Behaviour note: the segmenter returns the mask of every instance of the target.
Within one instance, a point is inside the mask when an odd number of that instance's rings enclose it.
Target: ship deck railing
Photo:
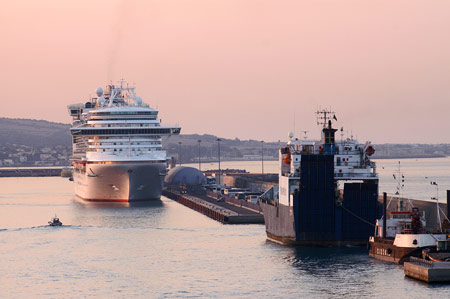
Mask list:
[[[409,262],[420,265],[426,267],[430,268],[434,267],[434,262],[429,260],[426,260],[424,259],[411,256],[409,259]]]
[[[387,244],[392,244],[392,243],[394,240],[394,238],[388,237],[384,237],[386,238],[376,236],[374,237],[373,237],[375,242],[377,242]]]

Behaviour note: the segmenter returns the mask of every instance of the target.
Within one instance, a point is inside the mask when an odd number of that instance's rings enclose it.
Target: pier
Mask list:
[[[430,283],[435,282],[450,282],[450,262],[435,262],[413,257],[411,257],[409,262],[404,262],[404,271],[405,275],[410,277]]]
[[[181,192],[174,190],[167,190],[163,190],[163,195],[184,205],[185,206],[203,214],[208,217],[224,224],[263,224],[264,220],[263,215],[257,212],[244,207],[242,207],[225,202],[218,202],[215,198],[205,195],[182,194]]]

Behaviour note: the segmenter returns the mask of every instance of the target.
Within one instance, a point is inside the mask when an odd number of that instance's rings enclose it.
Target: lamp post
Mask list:
[[[263,147],[264,141],[261,141],[261,154],[262,170],[262,174],[264,174],[264,159],[263,152],[264,148]]]
[[[200,146],[201,140],[198,140],[198,156],[199,154],[198,158],[199,166],[199,170],[201,170],[201,163],[200,154],[201,156]]]
[[[181,146],[182,142],[178,142],[179,146],[179,157],[178,155],[179,162],[179,166],[181,166]]]
[[[220,163],[220,145],[221,139],[219,138],[217,139],[218,145],[218,182],[215,183],[221,184],[220,183],[220,176],[221,172]]]

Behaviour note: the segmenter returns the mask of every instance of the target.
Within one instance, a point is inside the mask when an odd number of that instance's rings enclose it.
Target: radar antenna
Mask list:
[[[334,112],[329,109],[321,109],[323,110],[319,110],[316,112],[317,118],[317,125],[321,125],[325,128],[331,121],[332,120],[336,120],[337,122],[337,119]]]

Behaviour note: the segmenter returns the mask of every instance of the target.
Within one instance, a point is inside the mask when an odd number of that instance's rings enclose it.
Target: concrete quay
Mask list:
[[[404,262],[404,272],[406,276],[410,277],[430,283],[435,282],[450,282],[450,262],[435,262],[421,259],[413,257],[411,257],[409,262]]]
[[[217,202],[216,199],[208,196],[187,194],[183,194],[174,190],[167,190],[163,190],[163,195],[207,216],[210,218],[225,224],[263,224],[264,220],[263,215],[250,210],[223,202]]]
[[[0,177],[44,177],[57,176],[61,176],[61,171],[66,167],[58,166],[53,167],[10,167],[0,168]]]

